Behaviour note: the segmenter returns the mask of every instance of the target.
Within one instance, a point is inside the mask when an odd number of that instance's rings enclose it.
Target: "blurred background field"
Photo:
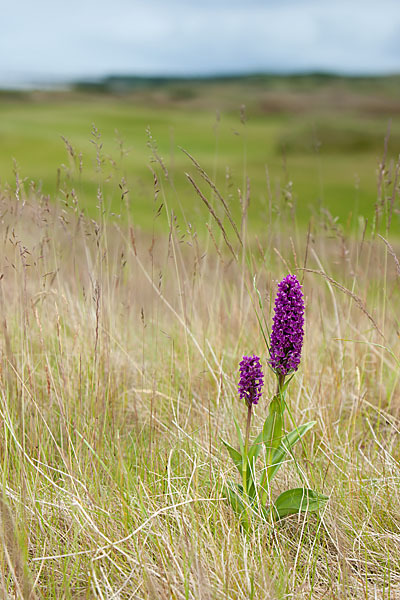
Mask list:
[[[3,188],[16,189],[16,172],[26,191],[33,186],[56,202],[71,202],[71,188],[84,212],[94,218],[98,213],[98,188],[107,210],[126,221],[126,203],[128,196],[130,215],[139,229],[149,231],[154,225],[154,180],[152,168],[155,153],[162,162],[165,176],[162,201],[180,217],[199,226],[207,219],[208,211],[188,181],[185,172],[193,174],[197,170],[181,148],[190,153],[213,180],[228,203],[235,218],[239,218],[244,197],[250,198],[248,226],[254,232],[262,231],[273,213],[286,206],[288,214],[296,209],[297,222],[306,226],[311,218],[317,219],[325,209],[346,228],[356,228],[365,219],[372,220],[377,196],[378,170],[384,156],[389,179],[395,177],[394,166],[400,150],[400,77],[349,77],[316,74],[291,76],[260,76],[183,79],[123,77],[111,77],[96,81],[76,83],[72,88],[55,91],[0,92],[0,182]],[[121,189],[130,191],[121,200]]]

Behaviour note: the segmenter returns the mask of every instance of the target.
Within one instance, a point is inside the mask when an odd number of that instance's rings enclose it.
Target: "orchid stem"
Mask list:
[[[246,426],[245,441],[243,461],[242,466],[243,488],[243,494],[244,502],[247,502],[248,489],[247,482],[248,450],[250,433],[250,429],[252,413],[252,401],[248,405],[247,421]],[[248,529],[249,523],[249,519],[247,511],[247,508],[245,508],[245,522]]]

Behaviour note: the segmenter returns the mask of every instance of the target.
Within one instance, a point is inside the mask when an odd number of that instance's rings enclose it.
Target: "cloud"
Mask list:
[[[3,23],[7,23],[0,40],[0,75],[21,73],[42,76],[50,75],[64,77],[99,75],[115,72],[146,74],[203,74],[240,71],[297,70],[319,69],[346,72],[369,72],[400,71],[400,4],[392,0],[384,0],[380,2],[339,0],[330,5],[312,0],[287,0],[275,1],[249,0],[246,4],[238,0],[203,0],[201,4],[192,0],[149,0],[145,3],[126,0],[116,0],[112,3],[104,0],[71,0],[64,4],[46,0],[15,0],[3,8]]]

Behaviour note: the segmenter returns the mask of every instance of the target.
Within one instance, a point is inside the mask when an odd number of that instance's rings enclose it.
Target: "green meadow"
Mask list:
[[[54,93],[2,94],[0,102],[0,483],[0,598],[72,600],[398,600],[400,596],[400,354],[398,218],[399,121],[395,79],[344,81],[316,78],[148,84],[110,81],[101,87]],[[301,281],[305,306],[304,340],[299,367],[284,397],[285,407],[269,430],[263,425],[277,399],[276,374],[268,367],[277,283],[290,273]],[[252,415],[238,392],[240,360],[252,354],[259,356],[265,383]],[[243,459],[251,455],[252,486]],[[278,321],[281,333],[290,320],[286,315]],[[315,501],[315,493],[325,495],[323,505]],[[295,489],[297,504],[285,493]],[[300,441],[300,427],[309,429]]]
[[[97,214],[97,191],[100,187],[105,206],[115,214],[125,213],[125,202],[121,203],[120,183],[123,177],[129,193],[131,215],[140,229],[149,230],[153,224],[154,160],[167,176],[163,185],[164,200],[173,211],[192,223],[203,223],[207,210],[184,174],[194,175],[197,169],[181,149],[190,153],[213,180],[236,217],[240,215],[241,199],[248,197],[252,207],[248,225],[257,232],[264,227],[271,213],[287,205],[289,214],[295,207],[298,221],[304,224],[321,216],[321,207],[326,209],[345,226],[358,226],[359,217],[372,218],[376,201],[377,171],[385,151],[385,138],[390,130],[386,156],[387,166],[397,156],[400,139],[400,120],[393,92],[397,79],[389,85],[385,79],[368,82],[316,79],[295,79],[222,81],[160,84],[116,94],[113,89],[46,93],[4,94],[0,97],[0,181],[15,188],[15,169],[26,188],[32,181],[54,200],[65,201],[65,189],[73,188],[81,207],[91,218]]]

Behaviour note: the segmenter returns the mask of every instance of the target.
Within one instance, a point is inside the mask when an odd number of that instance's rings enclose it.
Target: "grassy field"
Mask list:
[[[98,220],[85,219],[78,208],[55,205],[35,191],[0,195],[2,221],[0,374],[1,378],[0,429],[1,520],[0,587],[3,598],[235,599],[367,599],[394,600],[400,597],[399,394],[399,266],[394,252],[377,233],[391,241],[390,214],[399,204],[379,204],[376,228],[349,238],[335,225],[314,223],[309,233],[287,219],[272,219],[259,237],[246,235],[252,207],[237,226],[241,240],[210,218],[209,237],[202,238],[166,209],[157,217],[165,234],[143,234],[131,223],[116,223],[103,212]],[[257,408],[253,426],[260,427],[275,385],[266,365],[268,355],[254,311],[254,281],[260,293],[268,323],[278,280],[291,270],[303,281],[306,304],[305,341],[300,369],[291,385],[288,402],[296,422],[315,420],[317,424],[278,473],[271,496],[305,481],[330,498],[321,515],[295,515],[275,524],[255,521],[247,534],[240,526],[225,497],[224,484],[237,478],[220,439],[235,440],[233,415],[244,425],[246,408],[237,395],[238,364],[243,354],[260,354],[266,377],[265,393]],[[163,175],[159,164],[160,189]]]
[[[386,88],[377,117],[343,111],[337,121],[319,107],[320,131],[331,150],[310,150],[311,113],[264,112],[261,104],[251,106],[246,124],[227,106],[219,122],[211,115],[203,86],[197,94],[180,96],[181,109],[168,103],[169,90],[141,90],[136,98],[95,95],[4,97],[0,103],[2,184],[0,188],[0,478],[0,597],[21,599],[218,600],[398,600],[400,596],[400,384],[400,297],[398,163],[393,160],[393,147],[382,150],[387,119],[381,106],[392,99]],[[297,514],[275,522],[254,517],[247,532],[226,500],[226,482],[241,483],[220,438],[236,443],[235,417],[244,430],[247,410],[237,393],[241,356],[255,353],[261,357],[266,383],[253,420],[251,436],[257,435],[276,387],[255,309],[261,300],[264,319],[270,328],[277,283],[290,272],[302,281],[306,307],[304,345],[300,367],[288,390],[288,406],[295,422],[317,421],[276,475],[267,506],[284,490],[306,484],[330,498],[320,514]],[[124,137],[128,155],[115,139],[116,127]],[[208,173],[177,149],[182,144]],[[12,173],[11,155],[19,161],[18,176]],[[391,143],[396,145],[397,121],[393,119]],[[359,136],[337,135],[352,128]],[[286,164],[278,148],[286,144]],[[292,112],[299,97],[290,99]],[[154,139],[145,133],[149,123]]]
[[[196,173],[193,165],[180,148],[184,148],[197,160],[217,185],[236,217],[240,216],[240,195],[245,196],[249,186],[252,208],[249,224],[252,230],[259,232],[266,226],[269,210],[284,199],[289,207],[296,206],[297,221],[306,225],[311,217],[320,218],[320,208],[324,207],[345,226],[350,224],[357,229],[359,216],[372,218],[376,197],[377,169],[384,152],[384,141],[390,126],[386,166],[397,157],[400,141],[400,122],[396,94],[399,83],[396,78],[344,81],[338,78],[259,79],[163,84],[120,93],[74,92],[15,94],[3,93],[0,98],[0,180],[15,189],[15,167],[28,188],[32,179],[55,200],[65,201],[65,189],[73,188],[81,206],[93,218],[97,213],[97,190],[100,185],[104,203],[116,214],[124,212],[119,185],[124,177],[124,187],[130,190],[131,211],[137,225],[147,232],[153,227],[153,176],[149,167],[155,151],[149,147],[149,131],[169,174],[165,188],[169,207],[200,227],[206,217],[206,210],[195,194],[185,175]],[[95,139],[101,145],[100,164],[96,158]],[[68,141],[76,156],[71,158],[62,136]],[[98,130],[93,136],[93,123]]]

